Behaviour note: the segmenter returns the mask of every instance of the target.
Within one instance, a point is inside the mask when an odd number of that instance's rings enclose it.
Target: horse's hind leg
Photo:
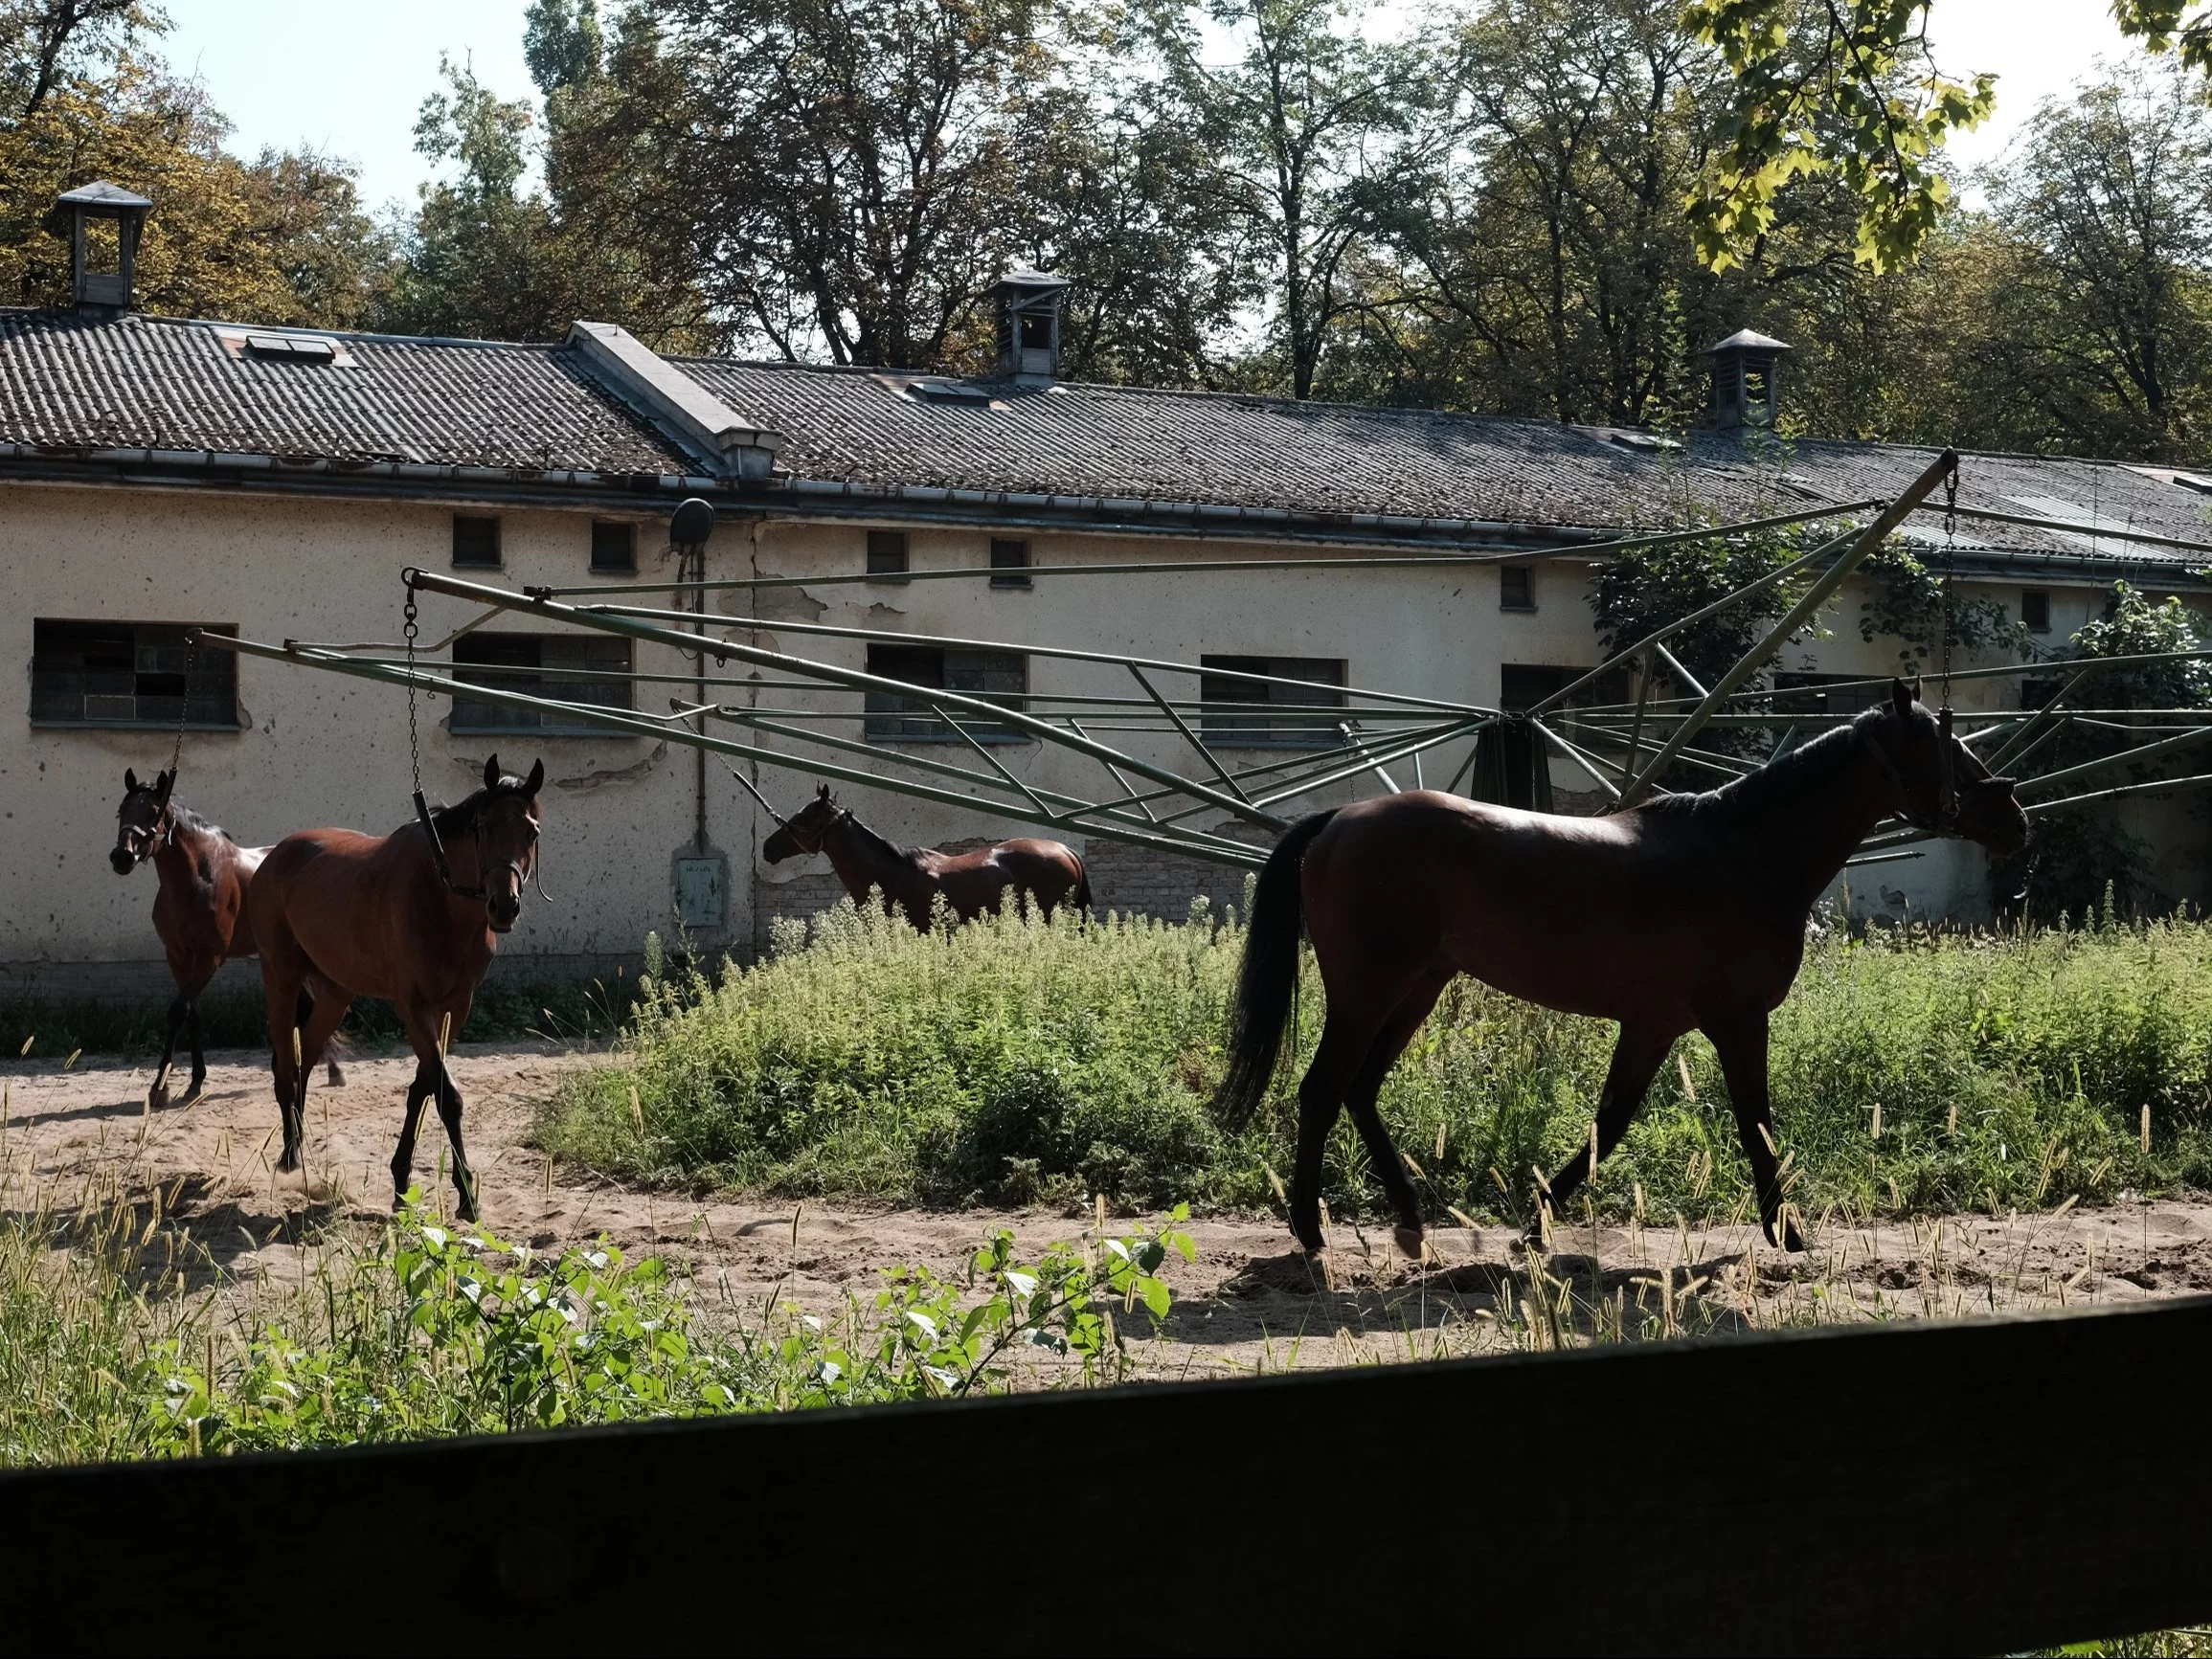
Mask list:
[[[1394,1064],[1433,1008],[1453,975],[1446,973],[1423,978],[1409,992],[1376,1036],[1348,1090],[1346,1104],[1366,1147],[1370,1160],[1398,1219],[1394,1241],[1410,1260],[1419,1261],[1425,1253],[1425,1236],[1418,1199],[1402,1159],[1378,1113],[1379,1093]]]
[[[313,1009],[319,997],[330,994],[331,988],[326,983],[312,989],[304,985],[300,993],[296,1022],[304,1032],[308,1026]],[[328,1043],[326,1043],[327,1083],[329,1087],[343,1087],[344,1078],[334,1055],[327,1052]],[[307,1068],[311,1070],[315,1062],[311,1057],[307,1061]]]
[[[183,1104],[188,1106],[199,1100],[206,1090],[207,1065],[204,1049],[204,1027],[197,1010],[197,997],[199,993],[195,991],[188,998],[186,1017],[192,1062],[191,1082]]]
[[[1320,1190],[1326,1139],[1363,1061],[1372,1044],[1377,1021],[1371,1014],[1331,1004],[1321,1040],[1298,1089],[1299,1128],[1290,1199],[1290,1225],[1299,1244],[1310,1253],[1323,1249],[1320,1217]]]
[[[1543,1244],[1543,1207],[1559,1214],[1566,1199],[1595,1174],[1596,1164],[1614,1150],[1625,1134],[1679,1032],[1654,1026],[1623,1023],[1595,1111],[1595,1157],[1586,1146],[1550,1177],[1548,1199],[1539,1199],[1540,1214],[1527,1230],[1530,1244]]]

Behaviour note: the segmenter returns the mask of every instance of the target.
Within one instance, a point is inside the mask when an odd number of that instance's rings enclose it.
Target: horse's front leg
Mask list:
[[[1768,1060],[1769,1029],[1767,1014],[1759,1013],[1704,1022],[1702,1028],[1713,1044],[1721,1062],[1744,1151],[1753,1175],[1763,1230],[1768,1241],[1791,1251],[1802,1251],[1806,1245],[1795,1219],[1786,1216],[1770,1109]]]
[[[160,1110],[168,1106],[169,1098],[168,1084],[177,1042],[189,1017],[192,1004],[191,998],[181,991],[169,1006],[167,1037],[158,1067],[147,1099],[147,1110]]]

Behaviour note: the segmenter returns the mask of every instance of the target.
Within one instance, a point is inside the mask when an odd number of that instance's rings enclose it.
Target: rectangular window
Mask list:
[[[2020,706],[2024,709],[2040,709],[2046,706],[2060,694],[2065,683],[2061,678],[2022,678],[2020,685]]]
[[[1533,567],[1505,565],[1500,567],[1501,609],[1508,611],[1530,612],[1536,609],[1533,588]]]
[[[604,636],[473,633],[455,640],[453,654],[457,680],[525,695],[628,712],[633,706],[629,681],[599,676],[629,674],[632,663],[632,641]],[[589,735],[606,729],[560,711],[524,707],[455,696],[450,730],[456,734],[501,734],[517,731],[553,735]]]
[[[1501,690],[1499,707],[1503,712],[1523,712],[1575,683],[1591,670],[1585,667],[1540,664],[1501,664]],[[1566,706],[1569,709],[1629,703],[1635,694],[1626,668],[1615,668],[1575,693]]]
[[[917,686],[959,692],[1019,711],[1024,708],[1027,686],[1027,658],[1022,654],[906,645],[870,644],[866,665],[869,674]],[[865,736],[871,742],[962,742],[961,733],[922,701],[871,689],[865,693]],[[1024,731],[979,716],[961,720],[968,732],[981,742],[1027,742]]]
[[[1888,695],[1885,683],[1865,684],[1866,676],[1778,671],[1774,678],[1775,693],[1773,701],[1774,712],[1788,714],[1853,715],[1883,703]],[[1841,685],[1848,689],[1831,689]]]
[[[452,520],[452,562],[456,567],[497,568],[501,563],[500,520],[496,517],[455,514]]]
[[[236,626],[177,623],[90,622],[34,619],[31,720],[34,724],[73,727],[175,728],[180,722],[194,729],[237,730],[237,654],[218,648],[189,649],[185,635],[196,625],[211,633],[236,636]]]
[[[1248,748],[1327,748],[1342,744],[1343,706],[1346,665],[1344,660],[1231,655],[1202,655],[1200,736],[1209,744]],[[1275,683],[1285,680],[1319,684],[1286,684]]]
[[[870,576],[903,577],[909,570],[908,537],[906,532],[893,530],[871,530],[867,532],[866,554],[866,573]]]
[[[635,573],[637,568],[636,546],[636,526],[632,524],[601,521],[592,525],[590,570],[595,572],[617,573]]]
[[[989,580],[990,587],[1001,589],[1028,589],[1033,585],[1027,571],[1030,563],[1029,545],[1027,540],[993,538],[990,543],[990,567],[993,572]]]
[[[2048,591],[2025,590],[2021,593],[2020,617],[2024,627],[2031,633],[2043,634],[2050,631],[2050,596]]]

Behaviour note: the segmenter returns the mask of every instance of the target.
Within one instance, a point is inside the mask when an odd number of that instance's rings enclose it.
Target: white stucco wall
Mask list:
[[[27,720],[34,617],[225,623],[257,639],[397,640],[403,566],[450,570],[452,504],[330,500],[130,488],[0,484],[0,661],[13,664],[19,700],[0,727],[0,992],[80,970],[156,963],[150,870],[121,880],[106,866],[124,767],[148,776],[168,760],[167,731],[34,729]],[[762,616],[757,643],[861,668],[866,642],[802,634],[787,618],[1187,661],[1217,653],[1344,659],[1352,685],[1493,706],[1502,662],[1591,666],[1599,658],[1579,559],[1541,566],[1533,613],[1501,611],[1496,568],[1039,577],[1027,592],[971,582],[869,583],[717,597],[724,616]],[[502,956],[566,973],[634,953],[646,929],[668,927],[672,857],[690,851],[697,773],[692,751],[641,738],[603,736],[500,739],[509,771],[546,761],[545,905],[531,895]],[[178,797],[250,843],[318,824],[389,830],[410,815],[404,696],[396,689],[248,657],[239,661],[240,732],[187,734]],[[717,759],[705,768],[709,841],[730,859],[726,930],[702,944],[746,952],[756,935],[754,899],[822,888],[819,860],[771,868],[756,859],[764,825]],[[864,568],[865,525],[725,520],[709,550],[711,576],[844,574]],[[1853,878],[1857,909],[1975,914],[1986,886],[1978,851],[1950,848]],[[508,586],[586,583],[592,511],[502,510],[504,570],[483,579]],[[1028,833],[1005,818],[857,786],[843,796],[872,826],[905,842],[931,843]],[[1034,565],[1256,556],[1313,550],[1032,530]],[[1861,642],[1857,589],[1847,585],[1824,619],[1828,639],[1786,652],[1783,666],[1859,675],[1891,671],[1894,641]],[[443,702],[424,705],[423,778],[432,795],[457,799],[474,786],[491,740],[449,734]],[[993,751],[1028,781],[1094,797],[1113,788],[1097,764],[1054,748],[1021,743]],[[1142,691],[1120,666],[1031,659],[1030,690],[1135,697]],[[912,528],[912,567],[986,566],[989,529]],[[1193,778],[1204,765],[1171,733],[1117,733],[1102,713],[1094,734]],[[770,691],[763,702],[839,711],[836,730],[859,739],[858,696]],[[669,578],[662,516],[638,512],[642,581]],[[1291,816],[1382,791],[1370,773],[1275,809]],[[2053,639],[2078,627],[2097,601],[2090,590],[2053,589]],[[435,640],[475,614],[460,600],[425,599],[424,640]],[[1961,682],[1959,706],[2000,706],[2018,698],[2015,681]],[[1452,776],[1468,751],[1460,742],[1427,757],[1418,775],[1433,787]],[[772,767],[759,779],[773,799],[795,804],[810,783]],[[640,644],[639,670],[686,672],[674,651]],[[643,685],[637,706],[666,710],[673,685]],[[1564,760],[1553,771],[1559,789],[1584,791],[1589,781]],[[1169,697],[1194,694],[1188,676],[1155,676]],[[964,747],[933,745],[916,751],[971,765]],[[1227,751],[1231,764],[1276,758],[1280,751]],[[2017,614],[2018,587],[1988,587]],[[1415,769],[1398,762],[1394,780],[1411,788]]]

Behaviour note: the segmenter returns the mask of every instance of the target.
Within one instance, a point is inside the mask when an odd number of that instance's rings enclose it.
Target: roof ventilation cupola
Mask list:
[[[135,258],[151,201],[107,181],[98,181],[60,195],[56,212],[68,221],[75,303],[80,309],[109,314],[129,310],[134,304]],[[99,225],[106,220],[114,223],[112,247]]]
[[[1060,309],[1069,283],[1066,279],[1025,267],[1009,270],[990,291],[997,304],[997,374],[1026,384],[1047,384],[1057,378],[1060,365]]]
[[[1740,432],[1752,429],[1772,430],[1778,411],[1778,377],[1781,356],[1794,348],[1780,341],[1746,328],[1718,343],[1705,353],[1712,361],[1712,423],[1723,432]]]

